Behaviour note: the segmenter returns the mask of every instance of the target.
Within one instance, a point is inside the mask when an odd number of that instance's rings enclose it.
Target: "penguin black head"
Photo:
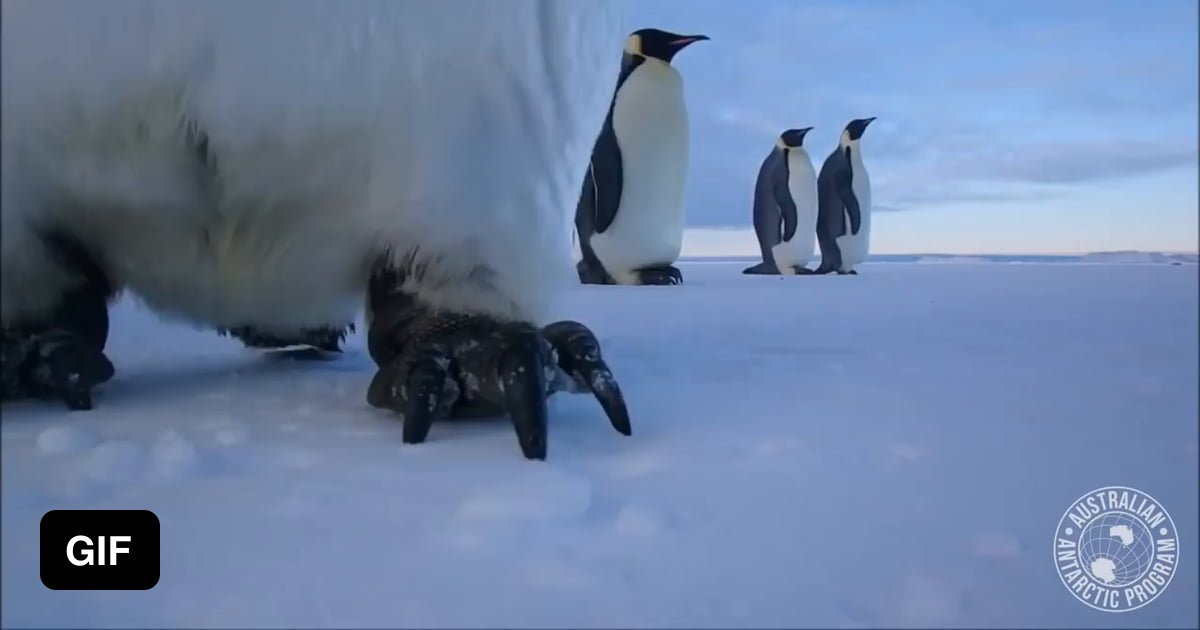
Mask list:
[[[860,119],[856,119],[849,122],[845,128],[845,131],[850,141],[860,140],[867,127],[876,117],[869,117],[871,118]]]
[[[783,148],[799,148],[803,146],[803,140],[807,133],[813,129],[813,127],[805,127],[807,128],[789,129],[784,131],[780,136],[780,146]]]
[[[694,42],[709,40],[706,35],[683,35],[653,28],[646,28],[635,31],[628,36],[625,48],[626,54],[657,59],[669,64],[677,53]]]

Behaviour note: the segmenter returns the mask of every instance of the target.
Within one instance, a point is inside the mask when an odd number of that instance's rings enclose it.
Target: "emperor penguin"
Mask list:
[[[583,284],[668,285],[682,284],[682,274],[674,265],[681,251],[685,217],[684,197],[689,157],[689,123],[681,75],[671,62],[677,53],[693,43],[710,39],[704,35],[683,35],[653,28],[637,30],[627,37],[611,105],[595,142],[577,205],[575,223],[582,256],[576,267]]]
[[[816,175],[811,159],[803,145],[804,138],[813,127],[786,130],[780,134],[775,145],[762,162],[756,182],[753,209],[753,223],[763,262],[743,270],[743,274],[791,275],[812,273],[806,266],[814,251],[817,210]]]
[[[335,346],[361,312],[375,376],[363,386],[367,404],[403,423],[403,443],[424,443],[433,423],[456,416],[508,416],[524,458],[540,460],[547,456],[548,397],[560,391],[593,395],[618,433],[631,434],[628,408],[594,333],[581,321],[549,319],[554,304],[573,283],[568,206],[576,198],[594,140],[610,106],[611,91],[595,77],[617,74],[612,51],[625,36],[620,13],[608,2],[438,0],[433,2],[291,0],[244,5],[222,2],[4,0],[2,54],[3,141],[0,268],[3,400],[51,399],[79,411],[93,408],[117,369],[106,353],[110,306],[122,291],[135,295],[156,314],[201,328],[231,332],[248,346]]]
[[[824,160],[818,179],[818,214],[816,234],[822,257],[815,274],[831,273],[857,275],[855,267],[868,257],[871,220],[871,189],[869,175],[864,163],[861,148],[861,139],[867,127],[876,117],[851,120],[842,131],[837,148]]]

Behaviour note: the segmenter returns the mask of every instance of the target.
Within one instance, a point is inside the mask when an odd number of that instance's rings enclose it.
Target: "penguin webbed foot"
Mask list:
[[[372,330],[373,344],[383,343],[399,349],[397,353],[384,361],[368,389],[367,400],[372,406],[397,412],[404,420],[402,440],[409,445],[425,442],[433,422],[453,418],[509,415],[517,435],[519,445],[526,459],[545,460],[547,451],[548,398],[557,392],[590,393],[597,398],[614,429],[626,436],[631,434],[629,415],[621,390],[601,354],[599,341],[587,327],[576,321],[560,321],[541,328],[522,322],[503,322],[481,315],[429,311],[414,306],[418,311],[399,317],[385,317],[404,324],[392,330]]]
[[[796,265],[792,267],[796,275],[814,275],[816,272],[804,266]]]
[[[778,269],[771,263],[765,261],[741,270],[744,275],[778,275]]]
[[[341,345],[347,336],[357,330],[353,322],[339,327],[329,326],[300,330],[295,335],[281,336],[265,332],[254,326],[242,326],[230,328],[220,328],[217,332],[222,336],[229,336],[241,341],[246,348],[265,349],[277,349],[298,346],[306,346],[327,353],[342,353]]]
[[[92,390],[111,379],[116,369],[100,348],[81,335],[63,330],[52,329],[37,333],[4,332],[2,360],[3,399],[7,401],[25,398],[60,399],[70,410],[88,410],[93,408]]]
[[[611,285],[616,284],[614,279],[604,270],[596,266],[588,264],[585,260],[579,260],[576,265],[577,273],[582,284],[601,285]]]
[[[662,286],[683,284],[683,279],[681,271],[673,265],[665,265],[663,266],[642,268],[636,271],[639,284],[646,285]]]

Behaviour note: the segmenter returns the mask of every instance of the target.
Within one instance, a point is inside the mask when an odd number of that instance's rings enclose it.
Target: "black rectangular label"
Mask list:
[[[43,585],[52,590],[149,590],[158,583],[160,575],[160,521],[153,512],[146,510],[53,510],[44,515],[40,524],[40,572]]]

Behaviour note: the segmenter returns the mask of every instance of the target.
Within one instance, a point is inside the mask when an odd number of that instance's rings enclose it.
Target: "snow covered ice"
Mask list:
[[[858,277],[746,277],[736,261],[682,264],[687,284],[676,287],[573,287],[559,313],[594,326],[629,401],[634,436],[615,435],[590,396],[553,398],[548,462],[521,458],[511,426],[503,419],[436,423],[426,444],[405,446],[398,421],[363,400],[373,368],[359,335],[337,361],[302,362],[246,350],[234,341],[164,322],[128,300],[115,310],[110,349],[119,374],[97,394],[96,410],[71,414],[55,403],[20,403],[4,408],[2,442],[2,625],[72,627],[531,627],[689,626],[694,627],[1197,627],[1197,527],[1197,267],[1148,264],[867,264]],[[1180,559],[1170,587],[1150,605],[1126,614],[1104,614],[1080,604],[1060,582],[1051,552],[1056,523],[1079,494],[1116,483],[1143,489],[1164,504],[1180,530]],[[38,578],[38,522],[47,509],[151,509],[162,520],[162,580],[151,591],[47,591]]]

